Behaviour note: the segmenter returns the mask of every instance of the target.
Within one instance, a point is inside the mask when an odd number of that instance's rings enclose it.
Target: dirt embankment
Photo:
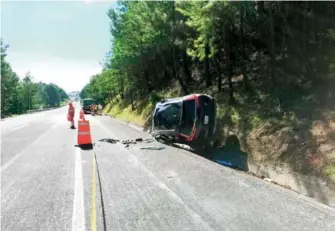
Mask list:
[[[284,125],[278,127],[278,126],[268,123],[253,130],[247,137],[247,147],[250,151],[252,159],[259,163],[267,162],[279,166],[289,167],[292,171],[304,174],[309,174],[317,176],[324,177],[333,182],[335,182],[335,169],[334,165],[335,157],[335,142],[334,138],[335,130],[335,120],[331,120],[327,122],[318,120],[313,122],[311,127],[305,129],[301,128],[288,127]]]

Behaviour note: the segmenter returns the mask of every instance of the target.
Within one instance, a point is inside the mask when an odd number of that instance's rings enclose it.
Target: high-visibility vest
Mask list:
[[[75,108],[73,107],[69,107],[68,114],[68,120],[71,121],[74,117],[75,112]]]

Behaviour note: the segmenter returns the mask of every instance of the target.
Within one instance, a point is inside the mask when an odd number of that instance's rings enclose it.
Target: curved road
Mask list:
[[[131,144],[127,147],[119,143],[114,144],[97,141],[103,138],[111,138],[123,140],[138,138],[149,138],[148,134],[104,116],[86,116],[91,122],[92,139],[95,143],[94,150],[82,150],[75,147],[77,131],[69,129],[69,124],[66,120],[67,107],[11,118],[3,120],[1,126],[2,139],[1,146],[1,231],[39,230],[43,231],[68,230],[118,230],[122,231],[141,230],[145,231],[156,230],[162,231],[181,230],[259,231],[263,230],[280,231],[322,231],[335,230],[335,217],[333,209],[312,201],[295,193],[234,170],[222,166],[186,151],[154,142]],[[148,146],[165,147],[161,150],[152,150],[140,149]]]

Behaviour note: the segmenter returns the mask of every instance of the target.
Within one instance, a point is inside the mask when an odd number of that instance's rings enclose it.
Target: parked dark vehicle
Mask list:
[[[152,125],[152,135],[158,139],[170,142],[186,144],[194,148],[211,145],[214,140],[214,138],[216,127],[216,107],[214,98],[208,95],[202,94],[193,94],[187,96],[164,100],[156,104],[153,114]]]
[[[90,107],[92,104],[96,104],[94,99],[90,98],[87,98],[83,99],[81,103],[82,107],[83,110],[85,114],[87,113],[91,113],[91,111]]]

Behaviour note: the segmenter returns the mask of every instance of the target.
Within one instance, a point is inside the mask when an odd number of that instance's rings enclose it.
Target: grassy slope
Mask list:
[[[332,89],[335,84],[333,81],[314,88],[313,94],[305,95],[304,97],[286,93],[282,98],[282,104],[279,108],[279,103],[273,100],[271,96],[260,91],[254,90],[252,96],[237,92],[235,94],[237,105],[233,107],[228,106],[226,91],[219,94],[215,93],[215,89],[206,89],[198,90],[198,92],[205,92],[214,96],[217,100],[218,132],[217,136],[219,141],[223,144],[226,137],[232,133],[238,135],[242,147],[256,163],[267,163],[287,167],[296,172],[324,177],[331,181],[335,182],[335,109],[334,105],[335,89]],[[105,107],[104,112],[116,118],[134,123],[145,127],[150,126],[150,115],[154,105],[148,101],[135,101],[136,109],[131,111],[131,105],[126,105],[116,100]],[[179,89],[173,88],[168,91],[160,92],[160,96],[167,97],[165,98],[179,96]]]
[[[139,112],[138,110],[134,111],[131,109],[131,105],[125,106],[121,104],[116,101],[114,101],[110,103],[104,108],[103,113],[111,115],[112,117],[117,118],[124,121],[128,121],[141,126],[144,126],[146,120],[146,116],[144,112]],[[149,103],[148,106],[149,108]]]

